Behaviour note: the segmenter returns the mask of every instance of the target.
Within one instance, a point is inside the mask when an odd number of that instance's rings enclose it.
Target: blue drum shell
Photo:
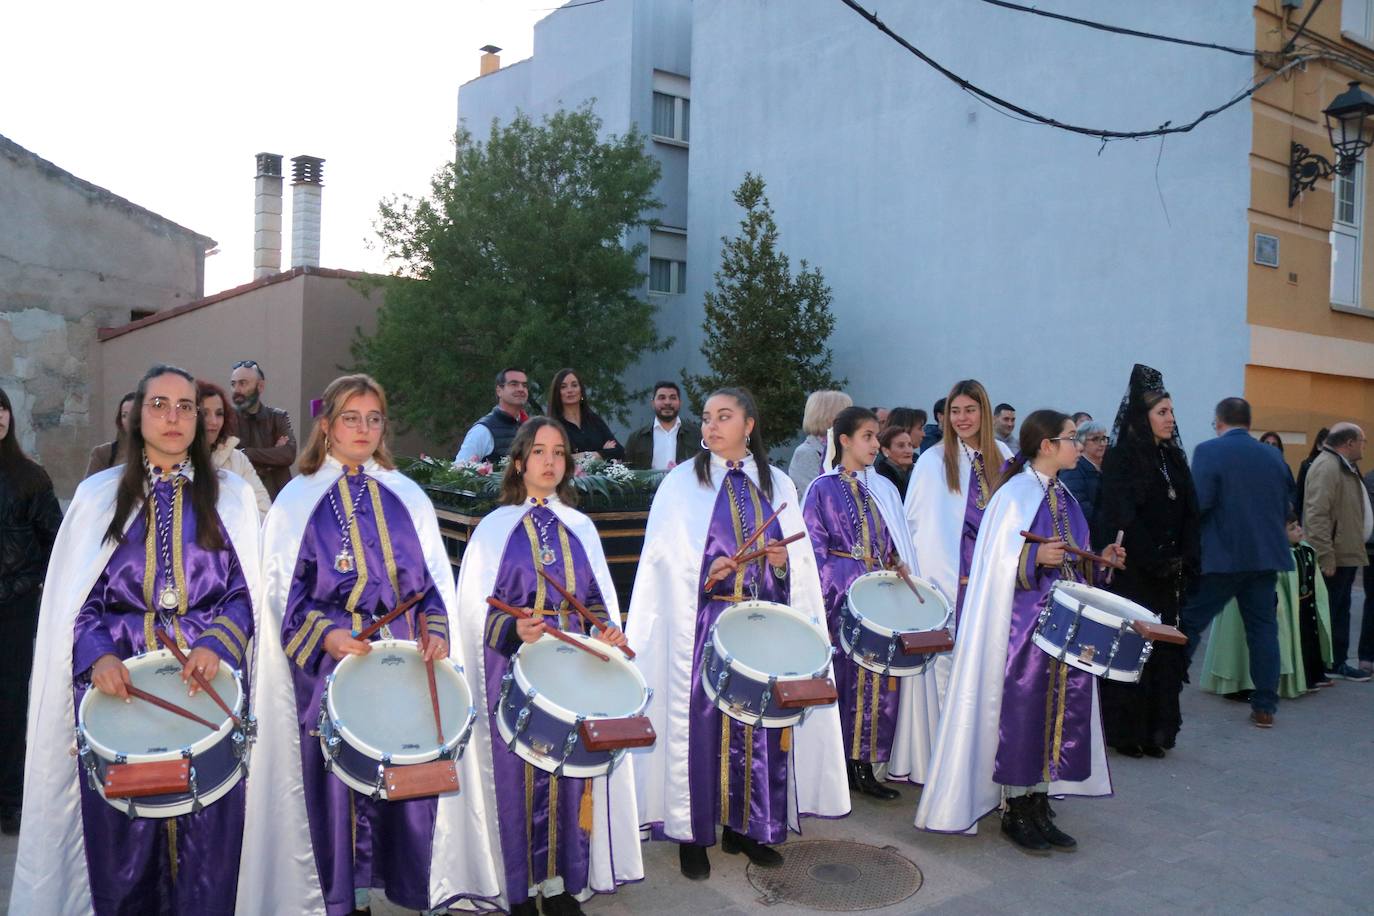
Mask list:
[[[562,774],[570,777],[587,778],[606,774],[617,751],[592,751],[587,749],[578,736],[576,724],[566,722],[541,706],[537,696],[533,699],[513,686],[495,714],[502,740],[509,744],[511,734],[516,736],[517,753],[525,760],[538,768],[551,773],[563,762]],[[529,714],[525,727],[516,735],[519,715],[527,707]],[[568,757],[563,761],[563,751],[570,735],[576,738]]]
[[[718,694],[715,687],[723,670],[727,667],[724,659],[712,649],[708,639],[705,650],[708,656],[702,667],[702,685],[710,699],[727,715],[749,725],[758,725],[762,711],[762,727],[779,728],[795,724],[802,719],[803,710],[782,708],[775,694],[771,697],[766,708],[760,709],[768,684],[731,667],[723,692]]]
[[[840,606],[839,639],[839,650],[856,663],[875,672],[897,676],[908,676],[921,673],[934,656],[930,654],[904,655],[896,635],[884,636],[870,628],[862,626],[856,618],[852,607],[847,601]],[[887,665],[890,642],[892,645],[891,665]],[[850,639],[858,626],[858,640]]]
[[[1090,616],[1086,608],[1080,616],[1076,608],[1052,598],[1043,613],[1035,631],[1035,642],[1042,650],[1072,666],[1100,677],[1125,682],[1138,681],[1151,644],[1132,629],[1108,625]],[[1078,631],[1069,639],[1076,617],[1078,621]]]
[[[232,737],[239,731],[231,729],[224,738],[201,753],[191,755],[191,763],[195,778],[196,794],[204,804],[209,804],[204,800],[215,790],[237,781],[241,777],[240,760]],[[132,800],[138,815],[148,817],[165,817],[178,816],[192,803],[193,795],[189,792],[140,797],[133,799],[109,799],[117,807],[123,808]],[[94,753],[93,758],[97,775],[103,784],[108,767],[113,763]],[[159,809],[178,809],[171,812],[159,811]]]

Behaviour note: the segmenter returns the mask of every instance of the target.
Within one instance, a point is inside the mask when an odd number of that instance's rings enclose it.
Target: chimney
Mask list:
[[[293,168],[293,205],[291,266],[296,267],[318,267],[320,262],[322,181],[324,159],[310,156],[297,156],[291,160]]]
[[[270,276],[281,270],[282,234],[282,156],[270,153],[257,153],[256,158],[255,196],[254,279]]]
[[[485,45],[480,50],[484,52],[480,60],[480,71],[479,76],[484,76],[494,72],[500,69],[500,62],[499,53],[502,49],[493,45]]]

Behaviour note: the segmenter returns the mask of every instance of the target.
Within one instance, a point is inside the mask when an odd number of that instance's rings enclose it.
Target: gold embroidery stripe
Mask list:
[[[1050,779],[1049,768],[1049,758],[1053,719],[1053,701],[1055,690],[1055,660],[1051,658],[1046,661],[1049,677],[1045,699],[1044,720],[1042,778],[1046,781]]]
[[[174,640],[183,653],[188,653],[191,649],[182,631],[179,619],[173,617],[172,624],[173,636]]]
[[[316,609],[308,612],[301,625],[285,648],[285,653],[290,657],[294,657],[298,648],[313,625],[324,614]]]
[[[571,594],[576,595],[576,578],[574,560],[568,531],[561,522],[556,520],[555,524],[558,530],[561,552],[563,557],[564,575],[564,587]],[[564,599],[560,604],[562,611],[560,618],[560,627],[565,630],[569,629],[569,621],[568,614],[572,606]],[[585,625],[580,629],[587,630]]]
[[[552,775],[549,778],[549,798],[548,835],[549,839],[545,880],[558,874],[557,861],[558,796],[560,778]]]
[[[147,529],[145,533],[145,570],[143,584],[143,594],[146,607],[150,618],[157,612],[154,602],[154,589],[157,570],[156,529],[157,522],[155,500],[150,493],[146,502],[147,514]],[[149,647],[153,644],[153,636],[150,623],[148,629]]]
[[[527,880],[532,884],[534,883],[532,865],[533,838],[532,833],[532,813],[534,794],[534,780],[532,764],[525,763],[524,767],[525,783],[525,826],[527,866]]]
[[[357,612],[356,607],[368,580],[368,574],[364,551],[361,547],[361,537],[356,517],[353,510],[353,504],[347,481],[347,474],[340,477],[337,485],[341,495],[341,502],[346,518],[350,518],[350,546],[354,559],[357,578],[346,603],[346,611],[353,616],[353,631],[361,631],[362,626],[361,614]]]
[[[722,485],[730,508],[732,528],[737,546],[743,543],[743,521],[729,480],[727,472]],[[740,568],[735,574],[732,588],[733,600],[738,601],[743,599],[743,591],[744,569]]]
[[[173,575],[178,597],[177,615],[183,616],[187,613],[189,597],[186,590],[183,550],[184,526],[184,501],[183,494],[185,478],[179,475],[174,479],[173,490],[173,504],[172,553]],[[209,524],[211,520],[201,520],[201,524]]]
[[[850,491],[854,506],[857,508],[860,521],[860,545],[864,555],[863,560],[865,571],[871,571],[873,563],[873,534],[870,530],[868,515],[864,510],[860,484],[856,477],[844,475],[844,479]]]
[[[202,636],[206,636],[214,638],[224,645],[236,662],[242,661],[242,653],[240,649],[236,647],[230,639],[226,632],[217,627],[212,626],[203,631]]]
[[[721,822],[726,825],[729,821],[729,779],[730,757],[730,718],[722,714],[718,714],[721,722],[720,765],[720,794]]]
[[[767,518],[767,513],[763,512],[758,489],[753,484],[746,475],[745,480],[746,487],[749,492],[755,526]],[[760,582],[768,571],[768,558],[764,556],[755,561],[758,565],[760,573]],[[758,548],[764,548],[768,536],[766,530],[760,537],[757,543]],[[760,473],[767,472],[767,468],[760,469]]]
[[[166,822],[167,826],[168,852],[169,870],[172,883],[176,883],[179,869],[177,835],[177,824],[175,818],[169,818]]]
[[[1021,589],[1025,590],[1029,590],[1032,586],[1029,580],[1028,568],[1030,563],[1030,553],[1032,545],[1028,541],[1022,546],[1018,564],[1018,584]]]
[[[744,779],[742,825],[742,832],[747,830],[751,820],[752,796],[752,765],[754,726],[745,724],[744,729]]]
[[[369,478],[366,483],[370,494],[383,555],[384,563],[395,601],[400,602],[402,598],[399,587],[397,566],[395,560],[389,529],[385,516],[378,486],[375,480]]]
[[[322,636],[329,628],[331,623],[327,617],[322,617],[313,627],[310,635],[305,642],[296,658],[298,666],[304,668],[315,649],[317,644]]]
[[[212,621],[212,625],[218,625],[222,627],[236,638],[242,647],[246,647],[248,643],[248,639],[241,629],[235,622],[225,615],[217,615]]]
[[[869,712],[870,720],[870,760],[874,763],[878,763],[878,724],[880,704],[881,675],[875,673],[869,673],[872,682],[871,693],[871,707]]]
[[[1061,764],[1061,756],[1063,739],[1064,723],[1066,712],[1066,695],[1069,666],[1064,663],[1057,663],[1059,676],[1058,695],[1058,709],[1054,729],[1054,736],[1052,756],[1053,764],[1056,775]]]
[[[866,670],[855,663],[856,674],[855,705],[852,732],[851,748],[849,756],[849,760],[859,760],[861,755],[861,735],[863,711],[865,694],[864,685]]]
[[[530,544],[533,567],[535,571],[536,592],[533,610],[542,611],[546,608],[546,585],[544,579],[538,573],[543,567],[540,555],[539,537],[532,516],[533,508],[523,517],[523,526]]]

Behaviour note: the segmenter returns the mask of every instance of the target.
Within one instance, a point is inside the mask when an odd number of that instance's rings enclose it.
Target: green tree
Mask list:
[[[664,349],[653,320],[654,307],[639,294],[645,280],[639,265],[645,246],[624,244],[634,229],[653,223],[649,214],[661,205],[651,193],[660,173],[639,132],[599,139],[600,122],[588,104],[576,110],[559,112],[537,123],[521,113],[504,127],[495,123],[485,144],[463,131],[456,136],[456,158],[436,173],[427,196],[383,200],[376,228],[387,257],[398,264],[394,274],[379,281],[386,291],[375,334],[355,339],[353,356],[387,388],[392,412],[403,426],[417,428],[438,446],[456,442],[465,427],[492,407],[494,373],[509,365],[527,369],[536,395],[560,366],[574,366],[599,411],[620,417],[635,392],[627,391],[619,377],[644,352]]]
[[[735,238],[722,237],[721,267],[715,274],[715,291],[705,293],[702,352],[710,372],[683,378],[691,398],[698,409],[712,389],[743,385],[755,395],[769,441],[785,440],[800,431],[806,395],[811,391],[840,387],[846,382],[831,375],[832,353],[827,343],[835,323],[830,310],[831,294],[820,269],[799,261],[800,271],[793,277],[788,257],[779,249],[777,229],[762,178],[749,172],[733,194],[734,201],[746,211]]]

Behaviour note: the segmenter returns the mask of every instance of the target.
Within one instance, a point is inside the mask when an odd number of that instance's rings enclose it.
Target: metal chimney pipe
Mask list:
[[[323,158],[308,156],[297,156],[292,159],[293,171],[292,255],[291,260],[292,267],[318,267],[320,263]]]
[[[280,272],[282,256],[282,212],[283,180],[281,168],[283,156],[271,153],[257,153],[256,161],[254,223],[254,280]]]

